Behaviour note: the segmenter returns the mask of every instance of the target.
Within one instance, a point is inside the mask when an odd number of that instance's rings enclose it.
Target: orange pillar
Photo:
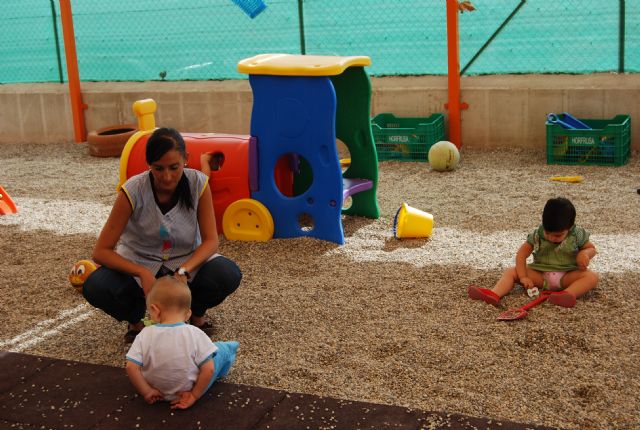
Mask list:
[[[60,0],[60,9],[63,32],[67,70],[69,85],[70,99],[73,119],[75,142],[80,143],[86,141],[86,129],[84,115],[84,110],[88,107],[83,103],[82,98],[77,60],[73,23],[73,19],[70,0]]]
[[[448,67],[448,103],[444,106],[449,112],[449,140],[460,149],[462,143],[461,136],[461,115],[460,88],[459,40],[458,25],[458,0],[447,0],[446,6],[447,24]]]

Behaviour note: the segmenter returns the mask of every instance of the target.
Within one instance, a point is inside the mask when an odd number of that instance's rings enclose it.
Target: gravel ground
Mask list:
[[[240,355],[228,381],[314,394],[570,428],[640,428],[640,361],[638,355],[638,276],[640,256],[640,200],[637,155],[625,167],[547,166],[544,150],[462,150],[460,169],[445,173],[432,172],[424,163],[381,162],[379,198],[382,214],[379,220],[345,217],[345,246],[306,238],[257,243],[221,241],[221,252],[238,262],[244,273],[243,286],[224,303],[208,313],[216,327],[215,338],[240,340]],[[75,261],[88,257],[114,200],[119,160],[89,157],[86,145],[3,144],[0,154],[0,183],[18,204],[19,214],[0,216],[0,307],[0,349],[123,367],[125,348],[122,341],[125,325],[88,306],[67,282],[67,272]],[[516,250],[539,220],[545,200],[560,195],[571,198],[578,210],[578,223],[590,230],[599,253],[591,267],[601,275],[600,286],[568,310],[544,303],[531,311],[526,319],[511,323],[497,322],[498,309],[466,298],[466,287],[473,282],[490,288],[504,268],[513,264]],[[430,239],[394,240],[392,221],[402,202],[434,214],[434,233]],[[502,301],[504,308],[520,306],[529,300],[519,287]],[[550,182],[551,175],[584,175],[583,183]]]

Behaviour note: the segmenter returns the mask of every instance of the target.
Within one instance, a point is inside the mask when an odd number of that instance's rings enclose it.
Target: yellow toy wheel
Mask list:
[[[225,238],[229,240],[254,241],[267,241],[273,237],[274,229],[274,224],[273,219],[268,209],[263,204],[256,200],[252,199],[242,199],[236,201],[227,207],[223,215],[222,225]]]

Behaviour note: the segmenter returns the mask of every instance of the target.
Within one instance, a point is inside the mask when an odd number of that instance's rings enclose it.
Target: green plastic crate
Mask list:
[[[554,124],[547,121],[546,125],[547,135],[547,164],[588,165],[611,166],[620,166],[626,164],[630,157],[630,115],[618,115],[611,120],[603,120],[579,119],[593,129],[567,129],[558,124]],[[559,120],[563,119],[564,115],[558,115]]]
[[[428,117],[397,117],[390,113],[383,113],[372,118],[371,128],[379,160],[418,161],[427,162],[429,150],[433,144],[445,139],[444,122],[444,115],[439,112]]]

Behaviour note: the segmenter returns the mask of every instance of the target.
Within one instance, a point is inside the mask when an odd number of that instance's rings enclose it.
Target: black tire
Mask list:
[[[129,124],[117,125],[106,127],[96,130],[90,132],[87,137],[88,146],[90,155],[98,157],[120,157],[123,149],[128,140],[137,130],[136,125]]]

